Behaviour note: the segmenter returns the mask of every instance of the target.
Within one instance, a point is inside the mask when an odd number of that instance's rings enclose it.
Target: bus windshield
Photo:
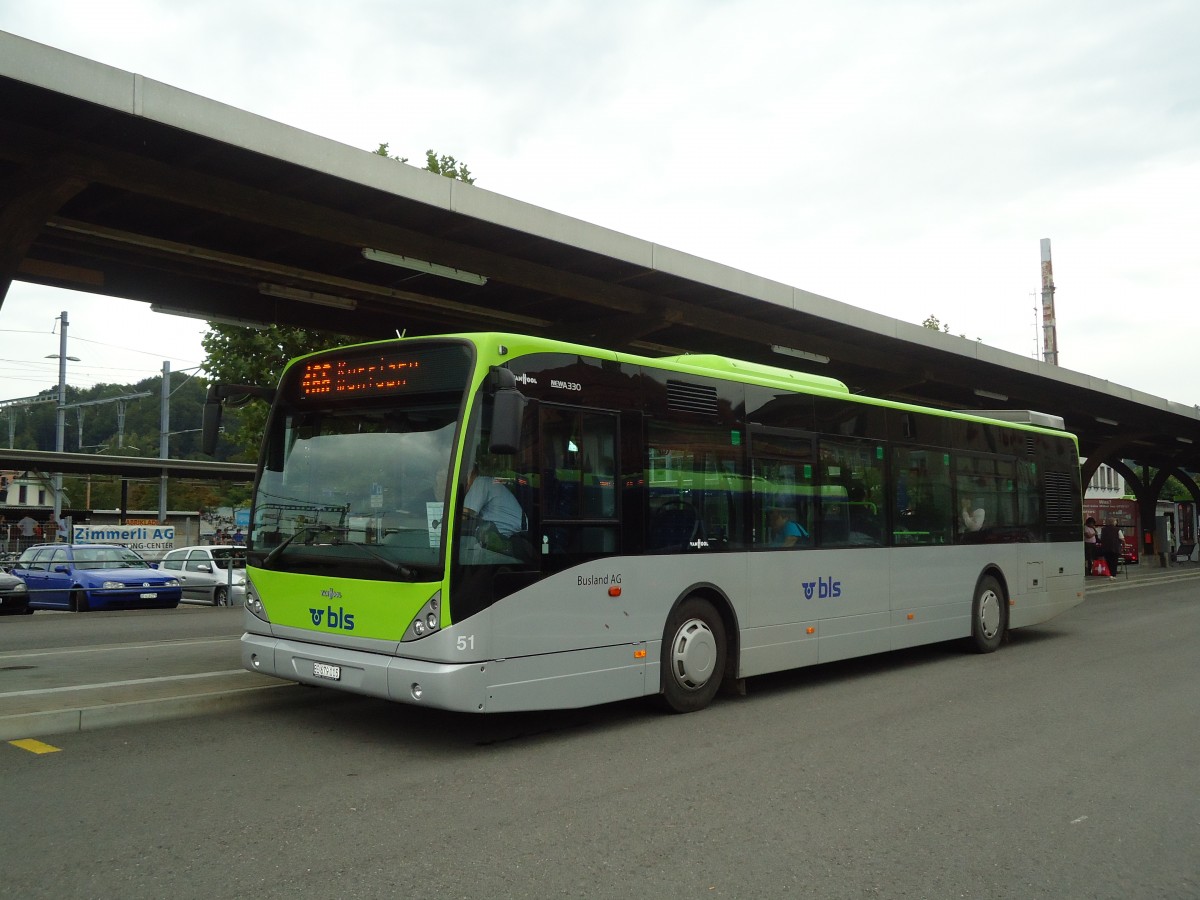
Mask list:
[[[459,404],[419,404],[415,398],[402,408],[384,406],[290,410],[274,417],[253,510],[251,545],[264,567],[320,571],[352,577],[392,577],[403,580],[433,580],[442,572],[443,502],[460,411]]]

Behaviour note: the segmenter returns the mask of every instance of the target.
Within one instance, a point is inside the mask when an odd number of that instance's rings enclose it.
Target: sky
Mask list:
[[[382,143],[421,166],[427,149],[459,158],[488,190],[914,324],[934,316],[954,333],[1016,354],[1040,357],[1040,240],[1051,239],[1060,366],[1188,405],[1200,403],[1200,371],[1194,350],[1200,285],[1200,7],[1194,0],[841,0],[442,0],[287,0],[91,2],[0,0],[0,28],[368,151]],[[57,383],[57,315],[69,313],[68,383],[130,382],[201,364],[203,322],[158,314],[131,300],[114,318],[112,301],[15,282],[0,312],[0,400],[28,396]]]

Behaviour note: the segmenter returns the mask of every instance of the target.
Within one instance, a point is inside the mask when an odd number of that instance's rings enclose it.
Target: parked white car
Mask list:
[[[183,599],[208,602],[215,606],[228,605],[244,605],[246,572],[245,547],[229,545],[179,547],[168,552],[159,563],[158,568],[177,577],[182,585]]]

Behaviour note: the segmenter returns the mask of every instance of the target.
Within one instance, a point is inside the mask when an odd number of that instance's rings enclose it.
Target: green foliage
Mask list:
[[[287,362],[296,357],[350,342],[351,338],[337,333],[274,325],[255,328],[210,322],[209,330],[201,342],[206,355],[204,368],[213,382],[231,384],[246,384],[272,387],[276,385]],[[224,432],[221,444],[227,444],[233,451],[235,460],[255,461],[269,408],[263,400],[253,399],[237,410],[227,409],[223,420]]]
[[[426,153],[426,170],[433,172],[471,184],[475,181],[466,164],[458,161],[453,156],[447,155],[438,156],[433,149],[428,149]]]
[[[408,157],[391,156],[389,153],[389,143],[381,143],[373,153],[404,163],[408,163]]]
[[[923,327],[936,331],[940,331],[944,333],[950,333],[950,327],[948,323],[942,323],[935,315],[931,315],[921,323]],[[959,337],[966,339],[966,333],[960,333]],[[982,338],[977,337],[975,342],[982,342]]]
[[[158,457],[161,435],[161,376],[154,376],[133,384],[102,384],[84,389],[67,385],[64,450],[115,456]],[[168,450],[171,458],[206,459],[199,447],[203,405],[207,390],[207,381],[181,373],[172,374]],[[195,509],[227,505],[247,505],[248,485],[172,478],[168,483],[168,499],[171,509]],[[4,410],[3,415],[13,417],[13,447],[47,451],[56,450],[56,414],[54,402]],[[121,505],[122,479],[112,476],[64,476],[65,507],[69,508],[114,509]],[[158,509],[158,478],[126,480],[127,509]],[[216,458],[222,461],[231,459],[232,445],[219,448]],[[120,402],[113,398],[140,393],[149,396]],[[118,415],[124,406],[124,418]]]
[[[923,327],[936,331],[943,331],[947,333],[949,332],[949,327],[947,323],[944,327],[936,316],[931,315],[921,323]]]

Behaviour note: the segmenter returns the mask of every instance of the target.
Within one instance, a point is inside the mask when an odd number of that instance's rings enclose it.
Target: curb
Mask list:
[[[251,707],[282,696],[281,688],[296,688],[296,684],[285,682],[276,684],[171,697],[16,714],[0,717],[0,740],[7,741],[31,737],[87,731],[108,727],[237,710]]]
[[[1200,577],[1200,570],[1181,573],[1160,575],[1130,579],[1126,579],[1119,577],[1114,581],[1103,582],[1093,587],[1085,583],[1085,595],[1096,593],[1104,593],[1110,591],[1176,583],[1190,580]]]

